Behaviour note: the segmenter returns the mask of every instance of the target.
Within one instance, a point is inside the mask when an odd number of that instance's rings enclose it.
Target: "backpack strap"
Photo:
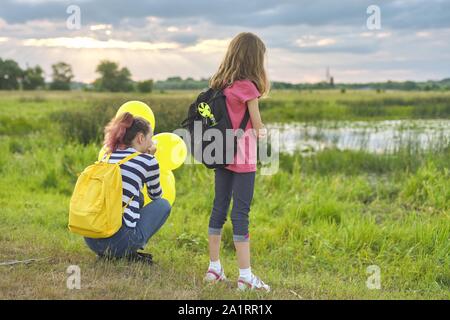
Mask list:
[[[140,152],[136,152],[130,155],[129,155],[118,162],[115,164],[120,165],[121,165],[132,159],[141,154]],[[135,197],[134,194],[125,205],[123,208],[124,209],[129,206],[129,205],[131,202]]]
[[[246,127],[250,117],[250,115],[247,107],[246,110],[246,111],[239,127],[241,129],[244,131],[245,131],[245,127]]]
[[[133,195],[129,200],[122,208],[123,210],[128,207],[132,200],[134,199],[135,195]]]
[[[136,152],[134,153],[130,155],[129,155],[118,162],[116,163],[119,165],[121,165],[130,160],[141,154],[140,152]]]
[[[119,165],[120,165],[132,159],[141,154],[140,152],[136,152],[130,155],[129,155],[118,162],[116,163]],[[108,153],[105,158],[100,161],[102,161],[106,163],[108,163],[108,161],[112,153]]]
[[[141,154],[140,152],[136,152],[134,153],[129,155],[118,162],[115,164],[119,165],[123,164]],[[122,208],[123,209],[125,209],[131,202],[134,198],[135,196],[133,195],[129,200]],[[108,153],[104,159],[101,161],[105,161],[103,162],[108,163],[108,161],[112,153]]]
[[[108,153],[107,155],[106,153],[106,157],[102,157],[104,158],[100,161],[107,163],[108,163],[108,161],[112,153]]]

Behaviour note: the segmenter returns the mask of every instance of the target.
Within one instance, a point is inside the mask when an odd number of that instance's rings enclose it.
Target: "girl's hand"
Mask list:
[[[258,139],[262,139],[266,138],[267,134],[267,131],[262,122],[259,110],[258,98],[251,100],[247,101],[248,108],[250,115],[250,119],[254,129],[255,129],[254,133],[257,137]]]
[[[147,152],[152,155],[154,155],[155,154],[157,150],[156,145],[157,144],[153,143],[152,144],[150,147]]]
[[[267,137],[267,130],[265,127],[259,130],[259,136],[258,134],[259,139],[263,139]]]
[[[264,127],[261,128],[257,130],[258,134],[258,139],[263,139],[267,137],[267,129]]]

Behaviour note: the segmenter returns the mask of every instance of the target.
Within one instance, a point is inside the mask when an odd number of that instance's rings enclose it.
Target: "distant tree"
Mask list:
[[[139,92],[148,93],[152,92],[153,88],[153,80],[149,79],[151,80],[146,80],[138,82],[137,84],[137,88]]]
[[[51,91],[52,90],[70,90],[70,86],[71,82],[74,77],[71,66],[68,64],[64,62],[59,62],[57,63],[52,65],[53,74],[52,75],[53,80],[50,86]]]
[[[412,81],[407,81],[405,82],[404,82],[403,86],[404,90],[414,90],[418,89],[418,87],[416,83]]]
[[[386,89],[391,89],[389,90],[395,89],[394,82],[390,80],[388,80],[384,85]]]
[[[22,86],[24,90],[36,90],[36,89],[45,87],[45,80],[43,74],[43,69],[39,66],[33,67],[35,68],[28,67],[23,73]]]
[[[19,66],[16,61],[8,59],[3,61],[0,57],[0,90],[15,90],[19,89],[19,82],[23,75],[23,70]]]
[[[178,76],[173,76],[175,77],[168,77],[166,81],[174,81],[174,82],[178,81],[182,81],[182,78]]]
[[[96,72],[100,74],[100,78],[96,79],[94,83],[94,87],[99,91],[106,91],[117,92],[122,91],[127,92],[133,90],[133,83],[131,79],[131,74],[129,70],[125,67],[119,70],[119,66],[117,63],[110,61],[104,60],[96,67]]]
[[[117,80],[118,80],[118,85],[119,91],[129,92],[134,90],[133,82],[131,78],[131,73],[128,68],[124,67],[119,72]]]

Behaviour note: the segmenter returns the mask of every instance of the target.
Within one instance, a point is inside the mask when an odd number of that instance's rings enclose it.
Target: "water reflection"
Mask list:
[[[377,153],[390,153],[404,147],[417,149],[440,148],[448,146],[450,139],[450,120],[388,120],[384,121],[351,122],[343,121],[326,121],[311,123],[274,123],[267,125],[268,129],[278,129],[280,134],[280,151],[291,153],[298,150],[305,153],[314,152],[333,147],[343,150],[362,150]]]

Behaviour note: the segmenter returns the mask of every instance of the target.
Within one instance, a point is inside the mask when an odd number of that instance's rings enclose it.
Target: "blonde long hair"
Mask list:
[[[264,56],[266,52],[266,48],[262,40],[254,34],[249,32],[242,32],[233,38],[228,47],[226,54],[217,71],[210,80],[210,87],[214,89],[222,89],[237,80],[249,79],[255,83],[261,95],[265,95],[270,91],[270,86],[264,65]]]

